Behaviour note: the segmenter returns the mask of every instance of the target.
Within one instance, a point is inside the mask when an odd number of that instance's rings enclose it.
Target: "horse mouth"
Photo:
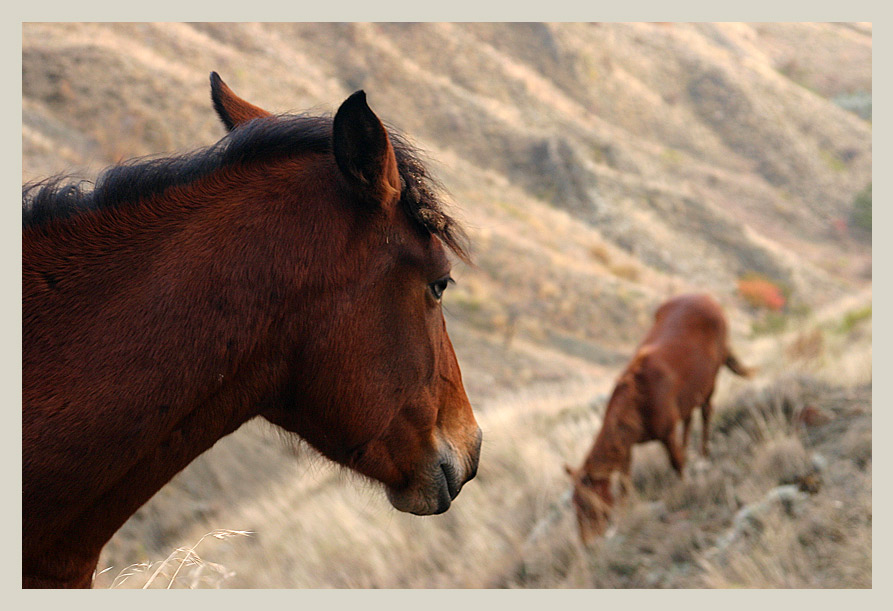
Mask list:
[[[428,514],[421,515],[437,515],[445,512],[450,508],[452,501],[456,496],[461,486],[452,482],[448,474],[446,463],[440,464],[440,474],[438,475],[437,490],[435,494],[437,500],[437,504],[433,511]]]
[[[450,461],[443,461],[430,470],[430,474],[422,485],[411,486],[401,490],[387,489],[387,497],[393,507],[401,511],[417,515],[437,515],[446,512],[450,507],[452,502],[458,495],[464,484],[459,473]]]
[[[450,462],[445,461],[440,464],[440,473],[438,476],[437,496],[438,502],[437,508],[428,515],[435,515],[443,513],[447,511],[451,505],[451,503],[458,495],[464,483],[459,478],[456,470]]]
[[[404,487],[398,488],[386,487],[387,496],[392,506],[397,510],[418,515],[437,515],[447,511],[466,483],[475,477],[478,468],[482,438],[481,430],[478,429],[473,447],[467,456],[456,452],[451,445],[442,449],[427,466],[418,471],[414,480]]]
[[[451,501],[454,500],[459,493],[463,485],[459,480],[458,476],[455,469],[451,463],[445,461],[440,465],[448,494]]]

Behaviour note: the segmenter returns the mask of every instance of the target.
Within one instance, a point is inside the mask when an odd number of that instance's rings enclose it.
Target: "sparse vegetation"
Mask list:
[[[821,356],[824,352],[825,345],[824,334],[820,328],[813,328],[810,332],[799,334],[786,350],[786,355],[793,359],[800,359],[804,360],[815,359]]]
[[[635,283],[639,278],[640,274],[639,268],[635,265],[631,264],[616,264],[609,267],[612,274],[618,277]]]
[[[767,311],[753,321],[751,327],[753,335],[778,335],[787,329],[789,324],[790,318],[784,313],[772,311]]]
[[[675,166],[681,163],[683,159],[683,154],[679,150],[671,148],[665,148],[661,155],[661,158],[663,162],[670,166]]]
[[[595,244],[590,247],[588,252],[593,259],[603,265],[608,265],[611,261],[611,257],[607,248],[602,244]]]
[[[847,163],[834,152],[823,148],[820,152],[822,158],[827,166],[832,170],[838,172],[844,172],[847,168]]]
[[[872,318],[872,309],[871,305],[869,305],[846,313],[838,329],[842,333],[847,333],[851,332],[853,328],[861,322]]]
[[[872,229],[872,186],[870,182],[856,197],[853,204],[853,210],[851,218],[853,225],[870,233]]]

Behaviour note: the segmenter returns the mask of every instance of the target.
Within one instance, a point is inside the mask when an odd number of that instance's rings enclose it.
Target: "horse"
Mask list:
[[[349,96],[332,116],[275,115],[238,97],[216,73],[211,73],[211,103],[228,132],[217,144],[183,155],[134,160],[105,169],[91,188],[64,176],[23,186],[22,291],[23,295],[22,516],[23,587],[90,587],[102,547],[133,513],[197,456],[250,419],[261,418],[308,443],[324,457],[382,485],[393,508],[418,515],[442,514],[477,471],[482,440],[440,308],[455,256],[468,262],[468,236],[445,208],[441,189],[407,139],[381,122],[360,90]]]
[[[700,407],[702,423],[701,454],[709,457],[708,443],[711,402],[718,370],[724,365],[739,376],[748,377],[754,372],[739,362],[728,346],[726,320],[722,309],[715,299],[705,294],[688,294],[665,301],[656,311],[654,324],[619,377],[608,402],[602,426],[581,467],[577,469],[564,465],[573,483],[572,501],[582,542],[587,545],[606,531],[614,501],[614,489],[619,488],[623,495],[629,478],[632,445],[655,440],[661,441],[677,474],[683,478],[692,415],[695,408]],[[680,441],[678,427],[680,420],[683,426]]]

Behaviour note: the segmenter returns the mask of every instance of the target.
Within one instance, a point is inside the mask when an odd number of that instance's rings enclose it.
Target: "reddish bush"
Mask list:
[[[779,286],[767,279],[756,277],[748,277],[738,280],[738,291],[742,298],[755,308],[765,308],[775,311],[779,311],[784,308],[787,300]]]

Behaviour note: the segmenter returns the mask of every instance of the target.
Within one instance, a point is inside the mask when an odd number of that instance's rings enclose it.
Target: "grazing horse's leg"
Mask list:
[[[709,456],[709,450],[708,446],[709,436],[709,424],[712,411],[711,399],[713,393],[712,389],[701,406],[702,431],[701,438],[701,453],[705,458]]]
[[[671,435],[661,440],[665,446],[668,452],[671,464],[673,468],[681,478],[684,478],[684,470],[686,458],[685,456],[685,452],[676,435]]]
[[[689,416],[684,419],[683,424],[683,436],[682,445],[683,449],[687,449],[689,441],[692,417],[690,413]]]
[[[678,428],[679,416],[675,406],[667,406],[666,413],[671,415],[671,425],[665,427],[661,434],[658,437],[664,445],[668,453],[671,464],[674,469],[682,479],[686,460],[685,451],[685,445],[680,442],[680,436]]]
[[[649,423],[649,438],[661,441],[667,450],[672,467],[682,478],[685,464],[685,447],[682,443],[682,438],[685,434],[680,428],[680,422],[684,422],[671,385],[671,377],[662,371],[656,371],[649,376],[648,385],[648,392],[649,396],[640,406],[645,418]]]

